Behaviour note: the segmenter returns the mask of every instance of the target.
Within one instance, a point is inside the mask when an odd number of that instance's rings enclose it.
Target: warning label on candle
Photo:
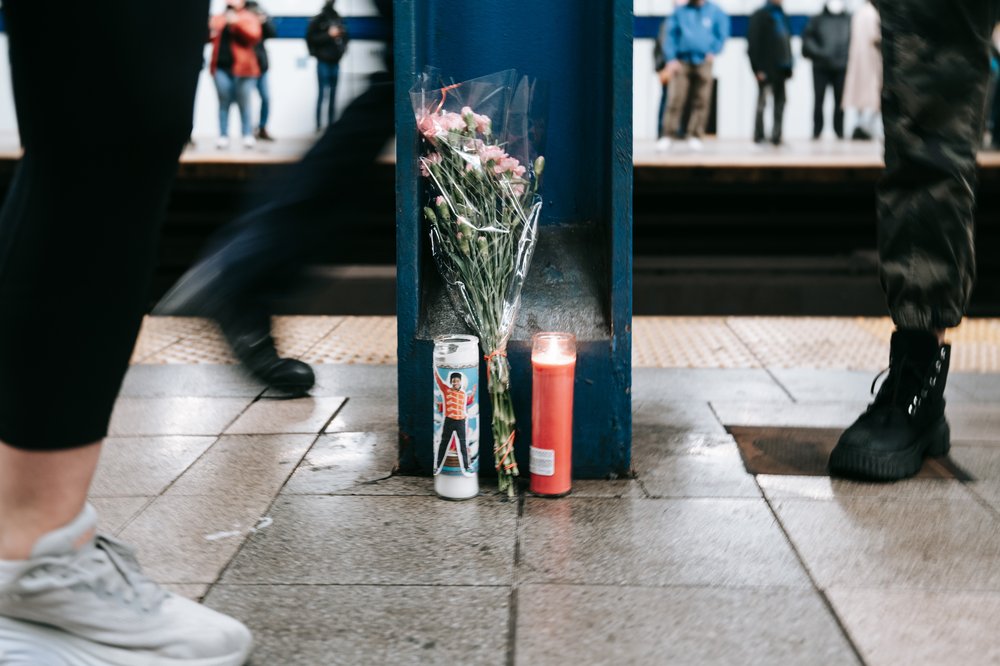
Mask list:
[[[550,449],[543,449],[530,446],[530,470],[531,474],[543,476],[553,476],[555,472],[555,451]]]

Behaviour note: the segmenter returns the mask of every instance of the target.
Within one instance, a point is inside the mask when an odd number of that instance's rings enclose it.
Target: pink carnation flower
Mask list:
[[[430,164],[441,164],[443,157],[438,153],[434,152],[425,157],[420,159],[420,169],[422,177],[430,177],[431,174],[427,165]]]

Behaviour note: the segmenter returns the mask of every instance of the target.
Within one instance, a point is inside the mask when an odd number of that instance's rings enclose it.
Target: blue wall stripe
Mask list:
[[[383,40],[388,33],[390,26],[380,17],[345,17],[345,24],[352,38],[362,40]],[[304,38],[310,17],[289,17],[274,17],[278,39],[299,39]],[[635,39],[655,39],[659,31],[663,16],[635,16],[633,20]],[[733,15],[731,19],[731,37],[746,38],[750,16],[743,15]],[[803,15],[789,15],[793,34],[800,37],[810,17]],[[0,13],[0,33],[5,30],[3,17]]]
[[[351,39],[368,40],[384,40],[389,33],[390,27],[386,21],[380,17],[345,17],[344,22]],[[277,32],[277,39],[300,39],[305,37],[310,17],[274,17],[274,21]]]
[[[655,39],[659,32],[664,16],[635,16],[634,21],[634,39]],[[732,15],[731,20],[731,37],[743,38],[747,36],[750,16],[746,15]],[[811,17],[806,15],[789,15],[793,35],[800,37]]]

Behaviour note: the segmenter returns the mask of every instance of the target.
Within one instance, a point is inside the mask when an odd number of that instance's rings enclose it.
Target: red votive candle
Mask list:
[[[532,406],[532,439],[530,453],[530,491],[536,495],[557,497],[568,494],[571,489],[572,447],[573,394],[576,357],[576,337],[568,333],[544,332],[533,335],[532,363],[533,367]]]

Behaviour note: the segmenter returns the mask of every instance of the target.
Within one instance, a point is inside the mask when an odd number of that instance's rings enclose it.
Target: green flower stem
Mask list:
[[[511,439],[509,452],[504,450],[507,443],[516,427],[516,421],[509,384],[510,369],[507,357],[498,354],[491,357],[489,361],[490,372],[489,389],[492,407],[492,430],[494,441],[494,455],[498,478],[499,491],[506,492],[509,497],[513,497],[516,490],[513,477],[519,476],[519,472],[513,450],[513,443]]]

